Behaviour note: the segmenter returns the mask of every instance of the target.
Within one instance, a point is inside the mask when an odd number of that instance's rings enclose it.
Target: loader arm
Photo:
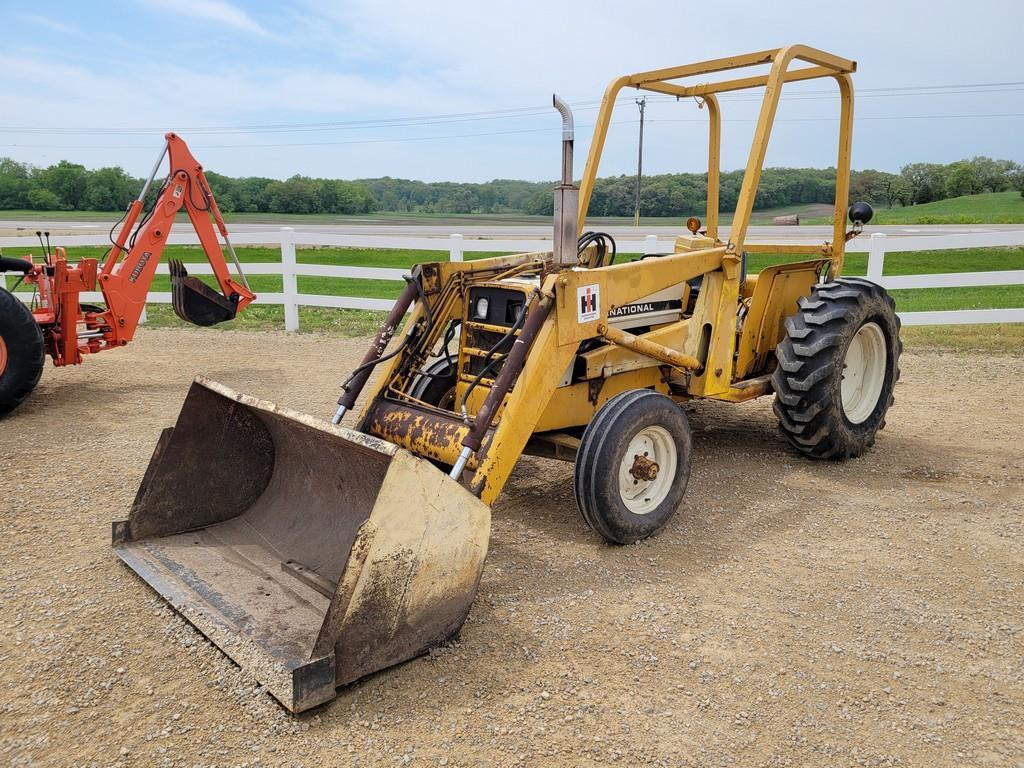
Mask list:
[[[200,163],[195,159],[183,139],[173,133],[167,133],[165,152],[169,159],[170,170],[155,202],[136,230],[132,231],[142,211],[143,202],[149,183],[132,206],[99,275],[100,287],[107,305],[104,324],[111,328],[109,343],[113,346],[123,345],[132,339],[146,302],[146,298],[177,213],[184,207],[197,234],[220,289],[220,294],[189,276],[180,262],[171,263],[172,299],[176,313],[183,319],[198,325],[210,325],[229,319],[255,299],[255,295],[245,283],[240,270],[238,282],[231,276],[217,233],[219,232],[237,266],[224,222]]]

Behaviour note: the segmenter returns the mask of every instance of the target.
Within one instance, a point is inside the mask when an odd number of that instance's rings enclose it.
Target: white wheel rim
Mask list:
[[[869,322],[860,327],[851,341],[844,357],[841,386],[841,397],[844,414],[851,423],[858,424],[868,419],[875,410],[884,385],[886,370],[886,340],[881,328],[877,323]]]
[[[678,459],[675,442],[667,430],[659,426],[650,426],[641,430],[633,436],[621,461],[618,475],[620,496],[627,509],[633,514],[645,515],[657,508],[669,493],[675,477]],[[654,477],[650,479],[637,478],[650,473],[649,461],[657,465]]]

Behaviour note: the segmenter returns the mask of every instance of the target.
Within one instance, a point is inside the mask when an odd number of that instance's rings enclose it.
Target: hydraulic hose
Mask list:
[[[453,479],[459,479],[472,453],[478,451],[494,416],[501,403],[525,365],[527,355],[550,312],[554,302],[551,296],[543,296],[527,317],[522,329],[511,350],[506,357],[500,372],[492,385],[487,397],[475,417],[473,428],[462,440],[462,450],[450,474]]]
[[[338,424],[346,412],[352,409],[358,397],[369,378],[374,367],[385,359],[389,359],[400,352],[408,342],[408,336],[395,351],[385,358],[383,354],[404,316],[415,299],[421,294],[418,276],[407,280],[406,286],[377,334],[373,343],[360,364],[352,373],[342,386],[344,391],[338,401],[338,408],[332,420],[333,424]]]
[[[516,319],[505,335],[498,340],[488,351],[485,356],[484,363],[481,369],[464,393],[460,402],[460,409],[465,415],[465,406],[470,394],[496,363],[506,358],[507,354],[499,358],[494,358],[495,354],[514,337],[514,335],[523,325],[533,297],[532,295],[530,300]]]

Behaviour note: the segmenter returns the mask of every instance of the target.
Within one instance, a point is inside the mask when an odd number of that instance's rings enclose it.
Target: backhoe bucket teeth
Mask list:
[[[238,305],[211,288],[197,278],[189,276],[182,261],[171,259],[169,263],[171,285],[172,305],[176,315],[184,321],[200,326],[211,326],[235,318]]]
[[[411,658],[457,634],[475,597],[488,542],[491,512],[485,504],[437,468],[394,444],[259,400],[200,377],[192,385],[175,426],[162,433],[127,520],[113,523],[113,544],[117,555],[232,659],[251,672],[288,709],[297,713],[332,699],[338,686]]]

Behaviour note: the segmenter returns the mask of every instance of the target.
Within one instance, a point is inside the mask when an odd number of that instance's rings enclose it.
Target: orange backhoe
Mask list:
[[[146,298],[175,217],[182,208],[186,210],[213,271],[220,293],[189,274],[181,261],[170,261],[172,305],[180,319],[204,327],[229,320],[256,298],[243,275],[224,222],[202,168],[179,135],[167,133],[165,145],[139,195],[127,209],[119,232],[103,259],[84,258],[69,263],[64,247],[50,249],[48,232],[41,263],[31,257],[11,258],[0,256],[0,272],[21,272],[14,289],[23,283],[35,289],[30,307],[0,284],[0,416],[10,412],[26,398],[38,383],[47,354],[57,367],[81,363],[84,355],[120,347],[132,340],[145,306]],[[144,200],[166,156],[169,160],[169,172],[152,206],[144,211]],[[80,294],[99,288],[106,307],[80,303]],[[237,269],[237,280],[230,274],[217,232]]]

